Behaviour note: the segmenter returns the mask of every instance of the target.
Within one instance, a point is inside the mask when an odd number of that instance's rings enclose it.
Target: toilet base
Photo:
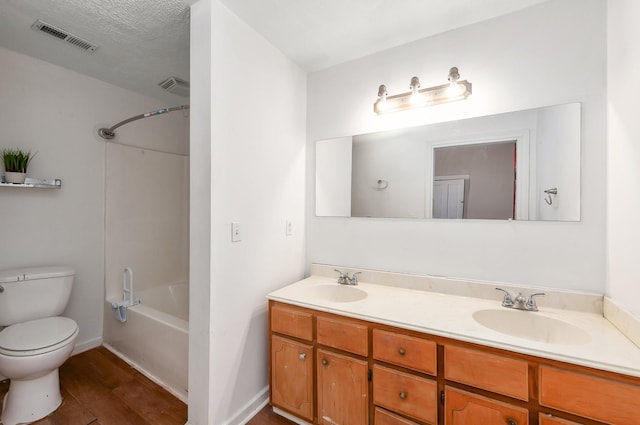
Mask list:
[[[3,425],[14,425],[34,422],[45,417],[54,411],[61,405],[62,401],[60,390],[58,368],[41,377],[30,380],[11,380],[8,392],[3,401],[3,407],[1,419]]]

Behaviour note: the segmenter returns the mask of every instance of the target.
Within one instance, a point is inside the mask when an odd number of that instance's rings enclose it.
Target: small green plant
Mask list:
[[[30,152],[31,151],[26,152],[16,148],[17,149],[3,149],[0,154],[0,158],[4,166],[6,172],[13,172],[26,173],[28,165],[35,155]]]

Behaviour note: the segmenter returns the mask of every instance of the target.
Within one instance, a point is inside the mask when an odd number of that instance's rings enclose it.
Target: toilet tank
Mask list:
[[[7,326],[17,323],[60,315],[66,307],[72,288],[75,272],[74,268],[63,266],[53,266],[51,267],[34,267],[18,269],[0,270],[0,326]]]

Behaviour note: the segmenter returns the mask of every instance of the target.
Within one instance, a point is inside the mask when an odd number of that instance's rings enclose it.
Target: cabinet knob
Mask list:
[[[306,358],[306,353],[302,353],[300,354],[299,355],[299,359],[301,360],[305,360]]]
[[[400,399],[405,400],[407,397],[407,393],[403,392],[400,392],[399,395]]]
[[[509,418],[511,419],[507,419],[507,424],[510,425],[518,425],[516,420]]]
[[[398,351],[399,355],[404,356],[406,352],[404,348],[400,348]]]
[[[329,364],[327,363],[329,363],[327,359],[322,359],[321,363],[325,366]]]

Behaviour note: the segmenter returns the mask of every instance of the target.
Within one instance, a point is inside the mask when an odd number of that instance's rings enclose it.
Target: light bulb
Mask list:
[[[465,88],[462,84],[459,84],[456,82],[453,83],[448,86],[447,91],[447,96],[452,97],[458,96],[460,95],[464,92]]]
[[[421,101],[421,97],[419,93],[420,83],[419,79],[417,76],[413,76],[410,83],[410,88],[412,92],[412,94],[410,98],[410,101],[412,105],[416,105],[420,103]]]

